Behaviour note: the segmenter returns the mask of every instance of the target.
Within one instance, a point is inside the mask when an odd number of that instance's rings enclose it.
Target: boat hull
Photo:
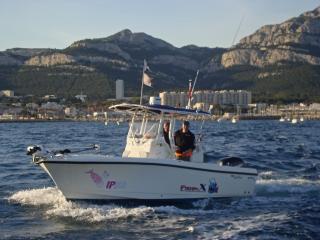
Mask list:
[[[62,159],[57,159],[43,160],[38,163],[50,176],[67,199],[116,200],[134,199],[147,200],[167,200],[194,199],[222,197],[238,197],[251,196],[254,192],[254,188],[257,174],[255,169],[221,166],[206,163],[200,164],[174,160],[145,159],[131,158],[103,157],[97,158],[89,155],[78,157],[69,157]]]

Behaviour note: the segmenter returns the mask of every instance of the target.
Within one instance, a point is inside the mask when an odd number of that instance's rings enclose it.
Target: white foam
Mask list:
[[[192,232],[190,233],[194,232],[194,227],[192,226],[188,226],[185,231],[188,232]]]
[[[125,219],[131,217],[136,217],[138,218],[156,214],[161,214],[163,213],[171,215],[176,215],[175,219],[185,220],[195,216],[211,214],[222,214],[225,210],[218,209],[216,210],[206,210],[202,209],[207,205],[208,201],[202,201],[198,204],[203,208],[193,209],[183,209],[173,206],[164,206],[154,207],[140,206],[132,208],[118,206],[113,204],[103,205],[99,205],[82,202],[67,201],[61,192],[55,187],[47,187],[49,188],[34,189],[18,191],[8,198],[9,202],[15,202],[23,205],[38,206],[42,206],[45,217],[60,217],[71,218],[77,221],[95,222],[108,221],[115,221],[119,219]]]
[[[298,193],[303,193],[312,191],[316,191],[320,190],[320,180],[316,180],[314,181],[306,179],[298,178],[289,178],[285,179],[258,179],[256,183],[256,191],[258,194],[262,192],[274,193],[277,192]]]
[[[210,199],[203,199],[195,201],[192,203],[194,207],[205,209],[203,208],[207,207],[210,203]]]
[[[233,237],[238,235],[239,233],[255,229],[260,230],[264,227],[265,227],[269,224],[273,225],[274,221],[284,221],[289,219],[288,215],[282,214],[277,214],[271,213],[269,214],[265,214],[259,215],[252,217],[249,219],[240,219],[231,223],[231,226],[224,230],[221,237],[224,239],[229,239]]]
[[[254,216],[250,216],[245,218],[238,218],[232,221],[224,221],[222,225],[218,225],[224,228],[219,229],[215,228],[214,231],[207,231],[207,229],[212,229],[212,226],[219,224],[212,221],[204,225],[198,227],[194,230],[202,234],[198,239],[228,239],[240,237],[239,234],[249,231],[254,230],[260,230],[264,227],[267,227],[274,224],[274,221],[285,221],[290,219],[286,214],[280,214],[270,213],[268,214],[263,214]],[[216,221],[218,220],[213,220]]]
[[[259,173],[259,177],[263,179],[267,178],[269,179],[274,177],[278,174],[276,172],[270,171],[264,171],[266,172],[261,172]]]
[[[16,202],[25,205],[37,205],[35,206],[44,205],[56,205],[67,204],[67,202],[62,193],[57,188],[53,187],[49,187],[47,188],[23,190],[22,190],[15,193],[7,199],[10,201]]]
[[[164,213],[174,215],[172,214],[179,215],[184,215],[182,216],[191,215],[197,215],[195,216],[201,215],[205,215],[220,214],[226,211],[227,210],[213,210],[195,209],[181,209],[177,207],[173,206],[160,206],[158,207],[154,207],[154,211],[157,213]]]
[[[66,200],[61,192],[57,188],[51,187],[46,188],[26,190],[20,191],[14,194],[7,200],[25,205],[40,206],[45,206],[45,212],[44,214],[48,217],[52,216],[61,217],[68,217],[72,218],[77,221],[98,222],[109,220],[114,221],[123,218],[134,217],[138,217],[154,213],[154,209],[150,207],[141,206],[134,208],[125,208],[115,205],[100,205],[84,203],[78,203]]]

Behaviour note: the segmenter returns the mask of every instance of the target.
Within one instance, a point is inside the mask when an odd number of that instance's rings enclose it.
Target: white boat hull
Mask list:
[[[190,199],[212,198],[225,197],[239,197],[250,196],[254,194],[254,190],[257,173],[255,169],[237,167],[221,166],[210,163],[196,163],[173,160],[157,159],[109,157],[100,155],[86,154],[88,155],[70,155],[59,158],[45,159],[40,160],[38,163],[50,176],[67,199],[84,199],[107,200],[135,199],[152,200],[167,200]]]

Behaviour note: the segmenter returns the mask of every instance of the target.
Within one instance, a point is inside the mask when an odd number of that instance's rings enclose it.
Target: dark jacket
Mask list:
[[[177,150],[184,152],[189,149],[195,149],[195,137],[193,133],[189,131],[185,133],[183,133],[181,129],[177,131],[176,130],[174,137],[175,145],[177,146]]]

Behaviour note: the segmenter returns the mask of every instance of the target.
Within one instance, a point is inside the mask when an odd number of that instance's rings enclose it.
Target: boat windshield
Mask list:
[[[144,119],[142,122],[132,122],[132,123],[129,130],[128,137],[131,138],[145,138],[149,139],[156,138],[158,134],[159,126],[159,122],[152,121],[148,121],[148,119]]]

